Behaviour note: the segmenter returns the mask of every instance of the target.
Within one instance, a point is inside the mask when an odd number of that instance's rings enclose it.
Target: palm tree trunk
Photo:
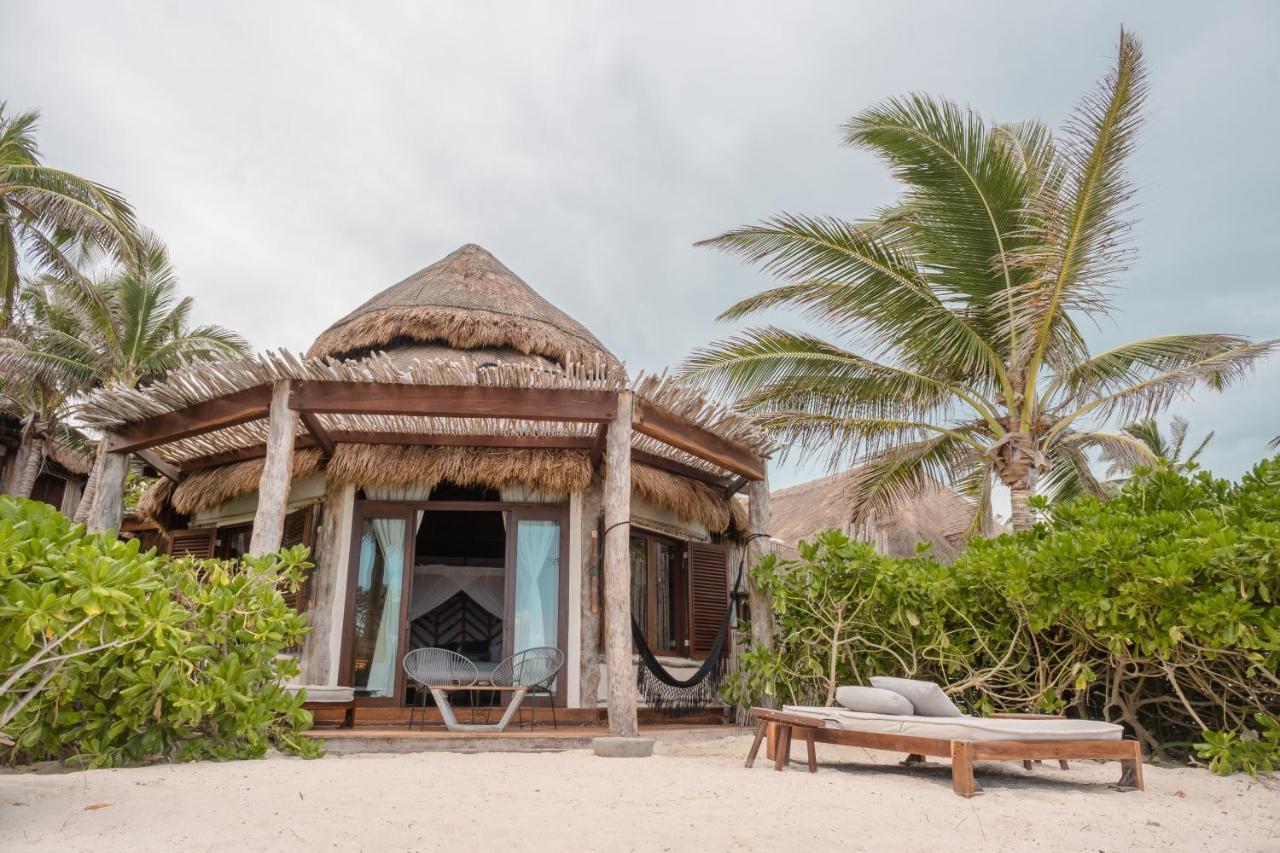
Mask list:
[[[1011,526],[1015,532],[1020,531],[1031,530],[1035,524],[1029,505],[1029,499],[1031,495],[1031,489],[1026,487],[1010,486],[1011,510]]]
[[[28,444],[26,456],[13,490],[14,495],[26,498],[30,498],[45,457],[44,449],[45,441],[42,436],[31,436],[23,442]]]
[[[74,515],[74,522],[86,524],[95,499],[100,472],[106,456],[105,441],[99,441],[97,448],[93,465],[83,493]]]

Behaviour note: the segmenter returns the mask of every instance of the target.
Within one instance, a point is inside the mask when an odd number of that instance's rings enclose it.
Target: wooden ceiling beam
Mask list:
[[[216,454],[191,459],[176,463],[179,470],[185,474],[197,470],[265,457],[265,444],[249,446],[242,447]],[[315,440],[309,436],[299,436],[295,441],[295,451],[310,448],[316,446]]]
[[[595,439],[590,436],[543,436],[444,434],[362,431],[331,431],[330,435],[336,443],[440,446],[522,448],[563,449],[592,449]]]
[[[316,415],[311,412],[303,411],[298,414],[301,421],[314,441],[322,450],[325,457],[331,457],[334,451],[335,443],[331,435],[323,426]]]
[[[634,430],[753,481],[765,479],[765,465],[761,457],[727,441],[709,430],[691,423],[645,400],[637,399],[635,405]]]
[[[700,481],[712,486],[718,490],[724,490],[728,488],[730,481],[726,478],[693,466],[674,460],[644,451],[633,448],[631,453],[633,462],[657,468],[688,478]]]
[[[110,430],[108,450],[118,453],[132,452],[266,417],[271,397],[271,386],[263,385],[229,394],[175,411],[154,416]]]
[[[161,458],[151,450],[141,449],[136,452],[140,459],[153,468],[161,475],[171,480],[174,484],[181,482],[182,474],[179,468]]]
[[[561,388],[520,388],[493,386],[449,386],[309,380],[293,380],[289,405],[296,410],[322,414],[369,414],[469,418],[485,418],[577,422],[605,422],[612,418],[616,404],[616,391]]]
[[[741,490],[748,482],[747,478],[741,476],[737,476],[731,480],[725,488],[725,498],[731,498]]]

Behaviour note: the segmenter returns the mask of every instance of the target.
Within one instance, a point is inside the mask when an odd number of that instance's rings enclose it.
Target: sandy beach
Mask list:
[[[356,754],[309,762],[277,756],[259,761],[71,772],[52,767],[0,773],[0,849],[7,851],[282,850],[469,850],[711,851],[732,850],[1002,850],[1073,851],[1185,850],[1280,851],[1280,779],[1217,778],[1202,770],[1146,767],[1147,791],[1117,794],[1106,786],[1117,776],[1117,765],[1079,762],[1066,772],[1046,763],[1027,773],[1017,765],[979,765],[983,794],[969,801],[952,795],[945,761],[914,770],[896,766],[900,755],[840,747],[820,747],[821,770],[812,776],[797,765],[779,775],[762,760],[750,772],[741,765],[750,739],[736,735],[662,740],[653,759],[600,759],[585,751],[521,754]]]

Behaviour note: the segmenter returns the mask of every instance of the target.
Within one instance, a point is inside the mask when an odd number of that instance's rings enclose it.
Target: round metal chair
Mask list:
[[[425,719],[426,697],[431,685],[445,685],[465,687],[475,685],[479,678],[479,673],[475,663],[464,656],[449,650],[437,648],[419,648],[409,652],[403,659],[403,668],[407,677],[419,685],[420,703],[424,711],[424,727]],[[412,728],[417,706],[412,706],[409,727]]]
[[[489,679],[490,684],[501,686],[524,686],[528,688],[527,695],[545,694],[549,698],[554,727],[558,728],[555,712],[555,700],[553,683],[564,663],[564,653],[555,647],[536,647],[517,652],[499,663],[493,671]],[[521,713],[521,724],[523,727],[523,707]]]

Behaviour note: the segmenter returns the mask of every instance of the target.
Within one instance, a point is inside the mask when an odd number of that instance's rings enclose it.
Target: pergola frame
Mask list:
[[[768,511],[767,446],[762,438],[752,447],[730,440],[695,419],[714,427],[725,423],[704,400],[672,387],[670,380],[650,378],[631,388],[611,381],[592,388],[573,384],[463,384],[387,381],[374,377],[321,379],[278,376],[246,387],[210,388],[193,402],[156,413],[138,413],[104,424],[107,455],[100,469],[100,495],[122,495],[129,453],[138,453],[165,476],[178,481],[189,472],[256,458],[264,459],[250,552],[263,555],[279,548],[289,492],[292,454],[298,449],[318,447],[328,456],[339,443],[492,447],[536,447],[590,450],[593,465],[604,464],[604,569],[609,721],[614,735],[636,736],[636,688],[631,674],[629,537],[616,530],[630,522],[631,462],[647,464],[712,486],[728,497],[749,485],[751,535],[764,534]],[[320,416],[394,416],[472,421],[548,422],[597,425],[593,433],[563,435],[525,435],[458,432],[442,433],[327,428]],[[266,419],[266,442],[183,459],[164,458],[155,451],[160,446]],[[95,503],[90,525],[97,530],[119,527],[121,503],[108,497]],[[648,394],[676,402],[690,417],[657,403]],[[644,449],[633,446],[633,432],[652,441]],[[754,554],[760,544],[748,540]]]

